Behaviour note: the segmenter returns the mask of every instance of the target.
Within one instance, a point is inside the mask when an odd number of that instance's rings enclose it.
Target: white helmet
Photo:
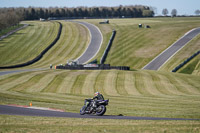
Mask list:
[[[99,92],[95,92],[94,96],[95,95],[96,96],[100,94]]]

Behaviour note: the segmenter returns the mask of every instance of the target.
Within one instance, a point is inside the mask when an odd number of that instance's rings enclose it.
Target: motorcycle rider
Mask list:
[[[94,92],[96,93],[94,95],[96,96],[92,98],[95,100],[96,98],[96,100],[100,100],[103,101],[104,99],[103,95],[98,92]]]
[[[96,107],[96,102],[99,101],[103,101],[104,99],[103,95],[101,93],[97,92],[96,91],[94,95],[96,95],[91,99],[86,99],[87,102],[89,102],[86,106],[85,110],[87,111],[87,109],[90,105],[92,100],[94,100],[94,104],[93,107]]]

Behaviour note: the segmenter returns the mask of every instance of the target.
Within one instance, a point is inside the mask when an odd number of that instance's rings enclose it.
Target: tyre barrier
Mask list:
[[[112,34],[106,49],[104,52],[104,53],[100,61],[100,64],[104,64],[105,61],[107,57],[107,55],[111,47],[113,41],[116,34],[116,30],[113,30]]]
[[[186,64],[195,57],[199,54],[200,54],[200,49],[199,51],[195,53],[190,57],[188,58],[183,62],[173,69],[172,72],[176,72]]]
[[[130,67],[124,66],[110,66],[110,64],[95,64],[95,66],[91,67],[93,66],[89,67],[85,67],[85,65],[76,65],[72,66],[70,65],[60,66],[56,66],[56,69],[61,69],[76,70],[108,70],[112,69],[121,70],[130,70]]]
[[[19,64],[10,66],[4,66],[0,67],[0,69],[6,69],[17,68],[27,66],[32,64],[40,60],[47,51],[54,46],[57,41],[59,40],[62,30],[62,24],[60,22],[56,22],[59,23],[59,30],[57,36],[51,44],[41,52],[38,56],[31,60],[24,63]]]

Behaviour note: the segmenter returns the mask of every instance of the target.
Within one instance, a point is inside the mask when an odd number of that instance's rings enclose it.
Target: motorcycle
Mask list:
[[[106,110],[106,105],[108,105],[109,99],[107,100],[97,100],[89,99],[85,99],[84,105],[80,110],[80,115],[89,114],[95,114],[99,116],[101,116],[105,114]]]

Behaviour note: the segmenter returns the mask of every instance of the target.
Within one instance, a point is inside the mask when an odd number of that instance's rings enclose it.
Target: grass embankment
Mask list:
[[[0,66],[6,66],[18,64],[26,62],[33,59],[34,58],[41,53],[41,51],[45,49],[56,37],[58,32],[59,24],[55,22],[49,22],[29,21],[28,24],[30,24],[27,28],[23,29],[8,37],[0,41],[0,47],[1,45],[0,54],[1,52],[0,61]]]
[[[60,21],[61,22],[63,26],[61,36],[57,43],[56,42],[55,46],[50,49],[48,53],[46,53],[44,57],[39,61],[30,67],[48,67],[49,65],[50,64],[55,65],[62,64],[66,64],[68,59],[76,59],[84,52],[88,45],[90,40],[89,35],[89,31],[83,26],[79,24],[70,22]]]
[[[199,21],[200,23],[200,18],[153,18],[147,19],[110,19],[110,24],[99,24],[97,23],[103,20],[86,20],[89,22],[93,23],[99,27],[103,34],[104,38],[104,42],[102,47],[106,47],[113,28],[117,31],[117,33],[110,51],[106,60],[106,63],[113,65],[122,66],[120,65],[130,66],[131,68],[140,69],[143,67],[164,50],[187,32],[192,29],[200,26]],[[139,23],[150,25],[151,27],[150,29],[138,28]],[[100,51],[96,58],[99,60],[102,55],[103,51]]]
[[[183,48],[174,56],[162,67],[161,68],[160,70],[163,71],[170,71],[174,69],[174,68],[180,64],[185,60],[191,56],[195,53],[200,50],[200,35],[199,35],[196,37]],[[200,55],[197,56],[189,62],[183,67],[177,72],[183,73],[196,75],[200,75]]]
[[[142,133],[146,132],[151,133],[163,133],[170,132],[177,133],[175,132],[188,133],[199,133],[200,129],[200,121],[147,121],[141,120],[143,121],[133,120],[113,120],[91,119],[85,119],[59,118],[29,117],[17,116],[1,116],[0,119],[0,124],[1,132],[16,132],[14,133],[21,132],[26,132],[49,133],[53,132],[66,133],[102,133],[100,132],[109,133],[111,132],[116,133],[122,132],[125,133],[134,133],[132,132]]]
[[[55,108],[60,108],[72,112],[79,112],[79,110],[82,105],[85,98],[92,97],[95,91],[98,91],[104,94],[106,98],[110,98],[110,104],[107,113],[109,115],[116,115],[121,114],[129,116],[140,116],[161,117],[184,118],[200,118],[199,114],[200,110],[199,106],[200,104],[200,77],[180,74],[170,74],[161,72],[143,71],[77,71],[55,70],[45,70],[47,71],[27,72],[21,73],[8,76],[8,75],[0,77],[0,104],[17,104],[28,105],[32,101],[34,106],[50,107]]]
[[[43,50],[54,40],[57,35],[59,26],[59,24],[55,22],[45,22],[31,21],[27,21],[31,26],[19,31],[13,35],[0,41],[0,46],[2,47],[0,50],[1,54],[0,59],[0,66],[3,66],[17,64],[25,62],[34,58],[35,57]],[[50,49],[48,53],[46,53],[40,61],[30,66],[28,66],[28,68],[39,67],[47,67],[51,64],[55,65],[62,64],[66,63],[68,59],[75,59],[80,56],[87,46],[89,42],[89,33],[87,29],[83,26],[73,23],[61,21],[61,22],[63,26],[61,36],[57,43]]]
[[[62,109],[66,111],[78,113],[86,98],[93,97],[94,92],[98,91],[104,94],[105,98],[109,98],[110,102],[106,114],[109,115],[117,115],[121,114],[129,116],[165,117],[176,118],[200,118],[199,111],[200,113],[200,80],[199,76],[169,73],[168,72],[142,71],[118,71],[114,70],[108,71],[78,71],[56,70],[44,70],[46,71],[26,72],[16,74],[0,76],[0,104],[13,104],[28,105],[32,102],[33,106],[48,107]],[[99,26],[104,36],[104,42],[97,58],[101,57],[110,37],[113,28],[117,29],[117,38],[114,42],[109,56],[107,62],[113,65],[127,65],[133,68],[141,68],[159,53],[190,29],[199,25],[199,18],[189,18],[161,19],[157,18],[155,19],[116,19],[110,20],[111,24],[107,25],[99,25],[98,22],[102,20],[87,20]],[[24,117],[16,116],[0,116],[1,124],[3,131],[14,131],[18,132],[22,131],[33,132],[52,132],[56,131],[61,132],[114,132],[120,131],[134,132],[132,131],[141,132],[199,132],[199,121],[140,121],[118,120],[103,120],[81,119],[57,118]],[[80,25],[68,22],[63,22],[63,30],[61,38],[53,48],[37,63],[28,67],[29,68],[50,66],[48,64],[56,64],[65,63],[67,59],[77,58],[84,50],[87,45],[89,35],[87,29]],[[150,25],[152,29],[137,29],[138,23],[145,23]],[[28,125],[34,121],[33,125]]]
[[[10,32],[19,28],[23,26],[23,24],[17,24],[19,25],[12,26],[3,30],[0,31],[0,37]]]

